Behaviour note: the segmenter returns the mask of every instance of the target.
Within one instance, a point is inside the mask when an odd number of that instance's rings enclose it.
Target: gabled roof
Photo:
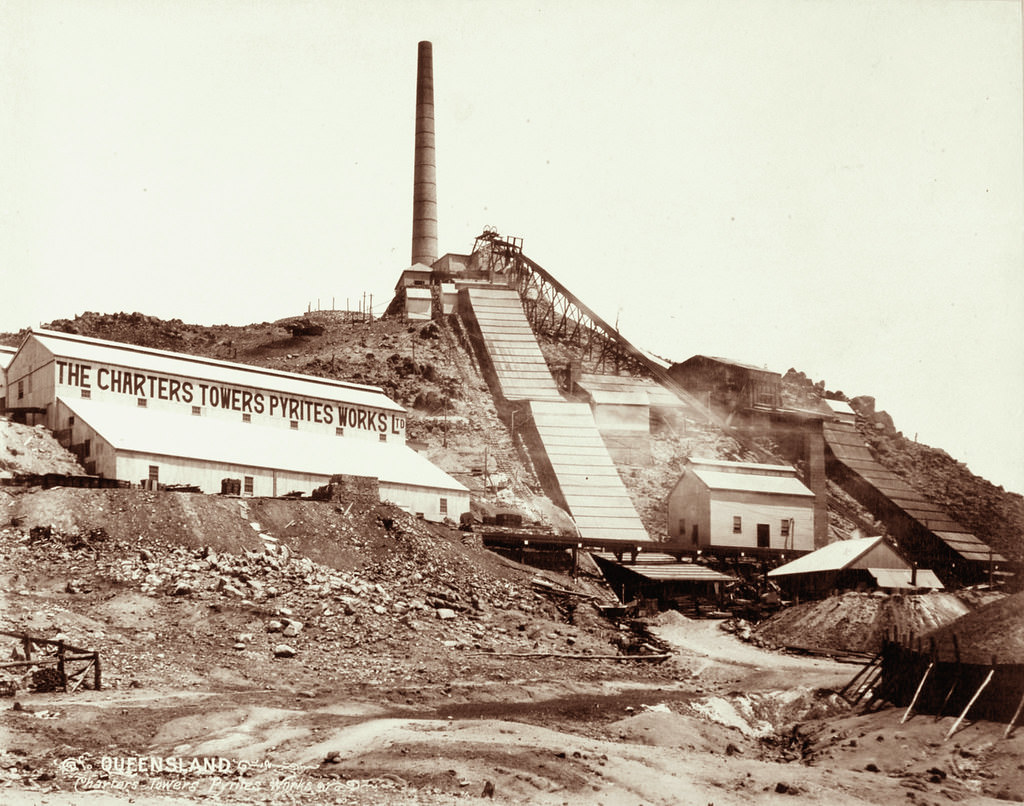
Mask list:
[[[785,465],[767,465],[713,460],[692,459],[688,460],[688,471],[710,490],[727,491],[752,492],[767,494],[796,496],[813,498],[815,494],[797,478],[795,469]]]
[[[197,417],[152,409],[142,409],[92,400],[57,397],[79,419],[95,431],[116,450],[321,475],[347,474],[376,477],[383,482],[466,492],[465,487],[419,454],[404,445],[326,435],[210,417]]]
[[[799,574],[843,570],[884,541],[884,536],[876,536],[837,541],[767,572],[769,577],[775,577]]]
[[[126,367],[138,370],[234,385],[262,388],[292,395],[336,401],[399,412],[406,410],[387,397],[380,387],[352,383],[201,357],[47,330],[32,330],[26,340],[34,339],[57,357]]]

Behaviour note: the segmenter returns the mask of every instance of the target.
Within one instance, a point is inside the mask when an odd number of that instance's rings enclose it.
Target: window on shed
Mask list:
[[[448,503],[447,498],[442,497],[440,500],[440,506],[439,508],[440,514],[445,515],[448,513]]]
[[[770,524],[757,524],[756,528],[757,544],[757,548],[766,548],[770,547]]]
[[[85,439],[83,445],[84,455],[87,456],[91,455],[91,439]]]
[[[159,470],[158,466],[152,465],[149,466],[148,477],[150,481],[158,481],[159,475]]]
[[[193,416],[201,416],[202,412],[202,407],[194,404],[191,408],[191,412]]]
[[[248,476],[244,476],[244,493],[248,495],[252,495],[254,490],[254,477]]]
[[[733,534],[740,534],[742,531],[742,520],[741,516],[733,516]]]
[[[242,416],[242,422],[245,423],[251,423],[251,414],[249,413],[243,413]]]
[[[290,423],[290,428],[294,430],[296,430],[299,428],[299,424],[297,420],[291,420]]]
[[[387,434],[385,433],[380,433],[379,436],[379,441],[383,442],[388,440],[387,439]]]
[[[678,527],[677,534],[681,536],[685,535],[686,529],[686,523],[685,518],[680,518],[678,521]]]
[[[344,434],[344,427],[339,426],[335,428],[335,432],[337,436],[343,436]]]
[[[89,389],[81,389],[81,397],[85,399],[90,399],[91,397],[91,390]]]
[[[68,417],[68,425],[72,427],[75,423],[75,417],[76,416],[72,415]]]
[[[697,545],[698,542],[700,542],[700,527],[695,523],[693,526],[693,545]]]
[[[24,396],[24,381],[19,379],[18,384],[18,399],[22,399]]]
[[[780,525],[780,533],[781,537],[786,538],[790,537],[790,533],[791,519],[782,519]]]
[[[147,398],[137,398],[137,406],[142,408],[146,408],[148,404]]]

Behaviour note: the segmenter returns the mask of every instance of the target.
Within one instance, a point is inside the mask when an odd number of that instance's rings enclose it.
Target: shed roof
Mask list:
[[[699,467],[709,470],[717,470],[741,473],[763,475],[782,475],[796,477],[796,468],[790,465],[781,465],[741,462],[725,460],[691,457],[687,461],[690,465]]]
[[[748,492],[776,495],[786,495],[813,498],[815,494],[798,479],[792,476],[763,475],[710,470],[699,467],[691,467],[691,472],[710,490]]]
[[[934,572],[928,569],[918,569],[916,573],[916,585],[911,582],[913,574],[912,569],[873,568],[868,567],[868,571],[880,587],[904,590],[929,589],[943,589],[944,587]]]
[[[647,579],[654,581],[730,582],[735,581],[736,578],[699,564],[691,562],[677,561],[674,556],[662,554],[641,554],[635,562],[619,562],[611,552],[593,552],[595,558],[633,572]]]
[[[404,411],[403,407],[388,398],[380,387],[352,383],[201,357],[47,330],[32,330],[27,338],[34,338],[55,356],[128,367],[144,371],[250,387],[264,388],[283,393],[342,402],[392,411]]]
[[[822,401],[829,409],[838,414],[843,414],[853,416],[856,414],[850,404],[844,401],[828,399],[827,398]]]
[[[384,482],[465,492],[465,487],[419,454],[404,445],[347,438],[225,420],[212,417],[197,417],[150,409],[142,409],[90,400],[58,397],[75,415],[118,450],[321,475],[349,474],[376,477]]]
[[[681,408],[685,405],[676,394],[653,380],[628,376],[583,373],[580,378],[579,386],[592,395],[599,391],[607,392],[636,393],[646,395],[648,404],[655,407],[674,408]]]
[[[843,570],[885,540],[883,536],[876,536],[837,541],[767,572],[769,577],[776,577],[800,574]]]

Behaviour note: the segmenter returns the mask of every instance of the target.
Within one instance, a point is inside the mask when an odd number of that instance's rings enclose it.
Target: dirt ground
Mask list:
[[[253,549],[221,549],[214,566],[195,547],[137,543],[138,566],[115,536],[99,541],[7,528],[0,543],[4,567],[21,569],[2,586],[2,629],[24,629],[102,648],[110,687],[66,693],[25,693],[0,701],[0,802],[6,804],[207,803],[441,804],[504,803],[564,804],[981,803],[1024,799],[1024,731],[1002,740],[1003,725],[967,722],[949,741],[942,741],[953,720],[916,716],[900,725],[901,711],[852,714],[835,694],[858,670],[850,664],[773,652],[741,642],[712,620],[694,621],[670,612],[649,620],[650,639],[670,649],[669,661],[615,660],[618,628],[607,623],[574,624],[563,600],[553,601],[528,585],[534,573],[450,536],[413,533],[416,524],[404,524],[406,541],[431,540],[430,559],[409,549],[419,571],[405,577],[405,600],[426,599],[450,571],[449,598],[472,596],[455,585],[467,575],[460,562],[477,561],[477,591],[489,604],[440,619],[433,605],[416,611],[417,630],[401,632],[395,589],[371,580],[381,565],[406,555],[364,529],[364,557],[343,554],[333,568],[301,558],[280,568],[246,567],[247,582],[231,574],[239,557],[254,558]],[[294,657],[274,657],[271,647],[280,634],[265,632],[271,616],[302,618]],[[140,508],[170,519],[174,498],[141,501]],[[111,522],[132,523],[132,501],[125,497]],[[245,588],[242,598],[211,582],[218,574]],[[11,509],[23,514],[44,504],[16,499]],[[277,595],[260,601],[254,590],[274,584]],[[573,580],[548,573],[547,583],[571,587]]]

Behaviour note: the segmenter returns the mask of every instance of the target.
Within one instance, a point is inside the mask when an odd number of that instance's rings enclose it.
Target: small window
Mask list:
[[[242,416],[242,422],[245,423],[251,423],[251,414],[249,413],[243,413]]]
[[[24,381],[19,379],[18,384],[18,399],[22,399],[24,396]]]
[[[91,439],[85,439],[83,444],[84,454],[87,456],[91,455]]]
[[[294,430],[296,430],[299,428],[299,424],[297,420],[291,420],[290,423],[290,428]]]
[[[137,398],[137,406],[141,408],[146,408],[148,404],[147,398]]]
[[[448,513],[448,503],[447,498],[442,497],[440,500],[440,514],[445,515]]]
[[[246,476],[244,478],[244,493],[248,495],[252,495],[254,488],[254,477]]]
[[[388,440],[387,439],[387,434],[385,433],[380,433],[379,436],[379,441],[383,442]]]
[[[788,538],[790,534],[790,530],[791,520],[787,519],[783,519],[780,524],[780,533],[782,538]]]
[[[72,427],[75,423],[75,417],[76,416],[72,415],[68,417],[68,425]]]
[[[696,546],[699,542],[699,525],[695,522],[692,526],[692,543]]]
[[[685,535],[686,531],[686,523],[685,518],[679,518],[678,523],[677,535],[681,536]]]
[[[202,407],[194,404],[191,408],[192,414],[194,416],[201,416],[202,412]]]
[[[85,399],[90,399],[91,397],[91,390],[89,389],[81,389],[81,397]]]
[[[742,531],[742,521],[741,516],[733,516],[733,534],[740,534]]]
[[[344,427],[343,427],[338,426],[335,430],[336,436],[343,436],[344,434]]]
[[[150,481],[158,481],[159,475],[159,470],[158,466],[150,465],[149,470],[148,477]]]

